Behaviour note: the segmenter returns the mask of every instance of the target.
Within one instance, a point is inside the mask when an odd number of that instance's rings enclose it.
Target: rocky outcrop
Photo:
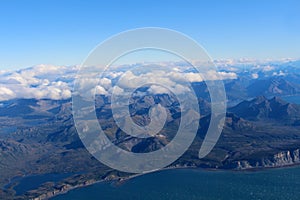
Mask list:
[[[297,150],[286,151],[280,152],[276,154],[271,157],[264,158],[258,161],[250,161],[244,160],[240,161],[236,161],[236,169],[242,170],[243,169],[263,168],[278,167],[288,166],[298,164],[300,164],[300,149],[295,149]]]
[[[88,186],[93,184],[97,182],[96,180],[88,180],[81,183],[79,183],[75,185],[67,184],[63,184],[56,186],[49,187],[53,189],[50,189],[47,187],[44,188],[45,191],[43,191],[43,188],[39,188],[38,190],[33,190],[28,193],[27,196],[20,197],[20,199],[24,199],[37,200],[43,200],[48,199],[57,195],[65,193],[71,190],[76,188]]]

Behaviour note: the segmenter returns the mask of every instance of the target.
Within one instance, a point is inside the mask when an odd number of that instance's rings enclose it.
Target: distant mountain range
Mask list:
[[[272,99],[268,99],[264,96],[260,96],[256,98],[249,101],[244,101],[233,107],[228,110],[232,112],[241,117],[249,120],[253,120],[257,121],[262,120],[276,120],[276,122],[291,125],[299,125],[300,121],[300,106],[295,104],[288,103],[284,101],[278,97],[273,97]]]
[[[260,96],[264,96],[270,98],[276,96],[278,97],[296,95],[300,95],[300,84],[296,81],[289,77],[293,82],[288,81],[287,78],[279,77],[269,77],[261,79],[253,79],[245,77],[240,77],[236,79],[223,81],[225,88],[227,97],[230,102],[235,102],[239,101],[246,100]],[[195,90],[198,97],[205,99],[208,101],[210,101],[209,92],[204,81],[199,83],[193,83],[193,87]]]
[[[255,82],[247,87],[247,92],[248,96],[257,96],[262,95],[266,96],[291,95],[299,94],[300,92],[300,87],[299,85],[294,83],[294,84],[280,77],[279,78],[275,77],[277,78],[272,78],[260,80],[255,81]]]

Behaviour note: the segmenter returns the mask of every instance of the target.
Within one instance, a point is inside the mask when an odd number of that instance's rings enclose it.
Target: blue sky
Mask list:
[[[43,63],[43,64],[66,65],[80,64],[94,47],[106,38],[125,30],[142,27],[154,26],[173,29],[189,35],[205,48],[213,59],[242,58],[269,59],[294,58],[300,58],[300,1],[253,0],[245,1],[216,1],[212,0],[202,1],[156,1],[152,0],[126,1],[81,1],[53,0],[31,1],[1,0],[0,5],[0,69],[21,68]]]

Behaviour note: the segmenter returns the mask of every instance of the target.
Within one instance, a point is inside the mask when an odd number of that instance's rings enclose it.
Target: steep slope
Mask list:
[[[271,99],[267,99],[267,98],[263,96],[258,97],[253,99],[249,101],[244,101],[233,107],[227,110],[234,113],[239,116],[249,120],[253,120],[257,121],[262,120],[268,121],[272,120],[276,120],[278,122],[289,125],[299,125],[300,115],[300,106],[295,104],[288,103],[284,101],[279,97],[275,97]]]
[[[247,87],[247,92],[248,96],[253,97],[257,96],[262,95],[269,97],[273,96],[290,95],[294,95],[299,93],[300,91],[300,86],[297,84],[292,83],[281,77],[271,77],[271,78],[259,80],[256,81],[252,84]]]

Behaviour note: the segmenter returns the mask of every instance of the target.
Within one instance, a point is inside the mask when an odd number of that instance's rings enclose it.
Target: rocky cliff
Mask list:
[[[242,170],[243,169],[263,168],[278,167],[288,166],[293,165],[300,164],[300,149],[294,149],[296,150],[287,151],[283,151],[276,154],[271,157],[262,158],[261,160],[254,161],[250,161],[246,160],[236,161],[236,169]]]

